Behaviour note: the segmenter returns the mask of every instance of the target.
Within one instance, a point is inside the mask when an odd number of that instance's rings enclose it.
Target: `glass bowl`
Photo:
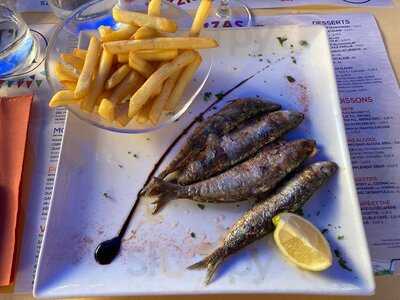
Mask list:
[[[87,48],[88,39],[86,34],[97,29],[101,25],[111,26],[118,29],[119,24],[115,22],[112,16],[112,8],[116,5],[120,5],[123,9],[146,12],[147,8],[144,0],[136,1],[128,0],[124,1],[110,0],[96,0],[82,6],[76,10],[64,21],[57,27],[49,46],[45,67],[47,80],[53,93],[62,89],[62,85],[58,81],[53,72],[53,67],[56,62],[60,61],[60,53],[70,52],[75,48]],[[78,105],[70,105],[66,108],[79,118],[96,126],[105,129],[117,132],[128,133],[140,133],[152,131],[172,123],[182,116],[192,103],[203,87],[209,77],[212,65],[212,54],[210,49],[200,50],[200,52],[203,60],[193,79],[186,88],[180,103],[174,113],[163,113],[158,123],[155,126],[149,123],[143,124],[136,123],[133,118],[126,127],[121,127],[116,122],[111,123],[103,119],[95,113],[90,113],[80,110]],[[184,11],[167,2],[163,2],[161,12],[162,16],[172,19],[177,23],[180,30],[189,28],[192,22],[192,17]]]

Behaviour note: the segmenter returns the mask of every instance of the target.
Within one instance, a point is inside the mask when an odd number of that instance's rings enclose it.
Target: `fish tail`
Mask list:
[[[153,195],[159,195],[157,199],[152,202],[155,206],[153,212],[153,214],[157,213],[167,202],[178,195],[181,188],[182,187],[178,185],[170,182],[167,182],[159,178],[155,177],[154,180],[154,184],[152,189],[150,193],[148,194]]]
[[[206,257],[202,260],[186,268],[190,270],[202,269],[206,268],[207,272],[206,277],[204,282],[206,286],[207,285],[211,282],[218,268],[223,261],[225,256],[222,248],[218,248],[212,253],[208,256]]]
[[[163,207],[169,202],[170,198],[165,196],[161,196],[159,197],[150,204],[152,204],[154,205],[152,213],[153,215],[158,213],[162,207]]]
[[[149,184],[145,187],[142,193],[143,194],[144,194],[147,196],[154,196],[160,193],[159,190],[159,185],[157,181],[158,180],[162,179],[167,182],[171,182],[175,183],[179,175],[179,172],[177,171],[170,173],[163,178],[153,178]]]

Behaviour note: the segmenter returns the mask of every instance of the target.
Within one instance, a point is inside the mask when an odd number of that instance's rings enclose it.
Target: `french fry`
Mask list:
[[[120,63],[128,63],[129,61],[129,54],[118,54],[117,57],[117,61]]]
[[[141,109],[135,116],[135,119],[138,124],[144,124],[148,122],[149,120],[149,113],[153,103],[153,99],[150,99]],[[129,118],[129,115],[128,116]]]
[[[67,90],[71,90],[74,91],[76,86],[76,81],[60,81],[60,82]]]
[[[151,16],[160,16],[161,14],[161,9],[162,1],[160,0],[151,0],[148,6],[148,15]]]
[[[128,112],[129,117],[133,117],[142,107],[150,98],[154,94],[154,90],[159,86],[162,85],[165,80],[177,71],[188,65],[195,59],[197,54],[193,51],[188,50],[183,52],[179,55],[172,61],[164,64],[151,75],[145,82],[132,96],[130,100],[129,113]]]
[[[120,102],[127,97],[131,95],[138,90],[139,87],[143,84],[145,80],[137,71],[133,70],[130,71],[130,72],[122,82],[114,89],[112,94],[111,95],[108,99],[114,103],[115,104],[119,103]]]
[[[130,122],[131,118],[128,117],[128,115],[129,103],[127,102],[125,103],[121,103],[116,106],[115,111],[116,111],[115,116],[115,121],[119,126],[124,127]]]
[[[103,90],[98,98],[97,98],[95,106],[97,105],[98,107],[100,104],[102,99],[107,98],[107,99],[112,95],[113,91],[114,90]]]
[[[109,100],[105,98],[103,99],[102,99],[98,108],[98,114],[104,119],[110,122],[112,122],[115,118],[115,104],[113,103]]]
[[[82,70],[84,64],[84,60],[72,54],[66,53],[61,53],[60,56],[61,59],[66,63],[70,65],[76,69],[80,71]]]
[[[177,81],[177,83],[170,96],[169,97],[168,101],[165,106],[164,109],[168,111],[174,111],[177,106],[181,100],[183,94],[186,87],[196,72],[202,61],[201,56],[197,53],[196,57],[193,62],[192,62],[186,67],[183,70]]]
[[[210,10],[212,6],[212,0],[201,0],[193,21],[189,34],[190,37],[197,37],[199,34],[204,25],[205,20],[207,19],[210,12]]]
[[[150,76],[155,70],[155,68],[149,63],[148,62],[137,55],[135,53],[131,52],[129,55],[129,66],[133,69],[140,73],[140,74],[146,78],[150,77]]]
[[[55,75],[60,82],[63,81],[77,81],[79,77],[79,75],[71,68],[69,68],[61,63],[57,62],[58,63],[55,63],[53,70]]]
[[[118,22],[139,26],[139,27],[143,26],[147,26],[155,29],[162,32],[172,32],[170,33],[176,32],[177,28],[177,24],[173,21],[169,19],[161,17],[153,16],[149,16],[149,15],[137,12],[121,10],[118,6],[114,6],[113,11],[112,11],[114,19]]]
[[[125,78],[113,91],[111,95],[107,98],[102,99],[99,106],[98,112],[101,117],[112,122],[115,118],[115,106],[128,96],[133,94],[144,82],[143,77],[139,73],[132,69],[129,74]]]
[[[168,61],[174,59],[178,54],[178,50],[174,49],[170,49],[166,50],[144,50],[136,52],[134,52],[137,56],[145,60],[150,61]]]
[[[168,98],[170,95],[181,72],[180,70],[179,70],[169,77],[165,82],[160,93],[154,100],[153,104],[149,113],[149,120],[150,120],[152,124],[157,124],[165,105],[167,102]]]
[[[98,28],[99,36],[100,34],[100,38],[102,41],[105,35],[106,37],[106,35],[111,33],[112,32],[113,32],[112,28],[110,26],[106,26],[102,25]]]
[[[161,34],[154,29],[147,26],[142,26],[134,33],[130,39],[134,39],[137,40],[153,38],[161,36]]]
[[[125,26],[115,31],[112,31],[108,33],[101,37],[101,40],[104,42],[122,40],[126,40],[128,39],[137,31],[138,27],[139,26],[129,25],[125,25]]]
[[[116,41],[108,42],[104,43],[104,48],[110,52],[116,54],[139,51],[141,50],[158,49],[193,49],[214,48],[218,46],[217,41],[212,38],[204,37],[159,37],[157,38],[141,40],[132,40]]]
[[[120,66],[110,77],[107,81],[105,87],[107,89],[111,89],[117,85],[129,74],[130,70],[131,70],[127,64],[123,64],[125,65]]]
[[[91,83],[94,72],[98,62],[101,48],[100,41],[96,37],[92,36],[90,40],[89,46],[88,48],[86,57],[83,68],[80,74],[75,91],[75,95],[77,98],[81,98],[85,96],[89,93]]]
[[[86,57],[87,50],[82,49],[78,48],[75,48],[73,51],[73,55],[84,60]]]
[[[79,103],[80,99],[75,97],[74,92],[75,91],[67,90],[61,90],[54,94],[49,103],[49,107],[52,107],[65,106],[70,104],[74,104]]]
[[[98,98],[102,92],[106,81],[109,76],[110,72],[113,62],[113,55],[107,51],[103,49],[101,56],[97,72],[95,78],[93,82],[93,86],[90,90],[88,95],[81,101],[80,106],[81,109],[90,112],[92,112]]]

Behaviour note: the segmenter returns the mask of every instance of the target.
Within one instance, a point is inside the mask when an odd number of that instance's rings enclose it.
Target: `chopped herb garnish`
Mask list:
[[[112,199],[112,198],[106,191],[105,193],[104,191],[103,196],[108,199]]]
[[[138,155],[137,154],[133,154],[134,159],[135,158],[138,158]]]
[[[347,266],[347,263],[341,256],[338,261],[339,265],[344,269],[350,272],[352,272],[352,269],[351,268]]]
[[[194,232],[191,232],[190,235],[192,238],[195,238],[196,236]]]
[[[321,230],[321,233],[324,234],[329,231],[327,230],[329,229],[325,228]]]
[[[338,249],[334,249],[334,252],[335,256],[339,258],[340,256],[341,258],[341,254],[339,250]]]
[[[293,48],[295,46],[292,44],[290,44],[290,48]]]
[[[224,94],[224,92],[223,91],[219,92],[221,93],[215,94],[215,97],[219,100],[223,98]]]
[[[211,98],[212,94],[211,92],[205,92],[203,96],[203,100],[207,102]]]
[[[300,40],[299,42],[300,46],[307,47],[309,45],[307,41],[303,40]]]
[[[292,63],[297,64],[297,62],[296,58],[292,56],[292,58],[291,56]]]
[[[293,79],[293,77],[289,75],[287,76],[286,77],[289,83],[294,83],[296,81],[294,77]]]
[[[281,46],[283,47],[284,42],[288,41],[287,40],[287,38],[285,37],[277,37],[277,39]]]
[[[343,240],[344,238],[344,236],[342,235],[338,235],[337,238],[339,240]]]
[[[198,207],[203,210],[205,209],[205,205],[201,204],[197,204]]]

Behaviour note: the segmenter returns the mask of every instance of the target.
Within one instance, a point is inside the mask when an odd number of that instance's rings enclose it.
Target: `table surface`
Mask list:
[[[335,13],[339,14],[352,13],[372,13],[375,17],[379,25],[393,67],[398,80],[400,77],[400,31],[398,27],[400,24],[400,0],[394,0],[394,7],[388,8],[358,7],[310,6],[290,8],[259,9],[252,11],[257,15],[301,14],[313,13],[316,14],[330,14]],[[308,299],[313,300],[323,300],[338,299],[341,297],[329,296],[313,296],[291,295],[248,295],[244,296],[238,295],[223,295],[219,296],[174,296],[134,297],[136,299],[158,300],[159,299],[178,299],[182,300],[191,299],[207,299],[232,300],[236,300],[244,298],[251,300],[267,299],[270,300],[304,300]],[[368,297],[368,299],[385,300],[400,300],[400,276],[376,277],[376,292],[374,296]],[[52,14],[31,13],[22,15],[31,24],[47,23],[54,22],[55,18]],[[0,300],[19,300],[32,299],[32,295],[12,295],[12,288],[0,288]],[[365,297],[352,297],[352,299],[365,299]],[[101,298],[107,300],[114,298]]]

